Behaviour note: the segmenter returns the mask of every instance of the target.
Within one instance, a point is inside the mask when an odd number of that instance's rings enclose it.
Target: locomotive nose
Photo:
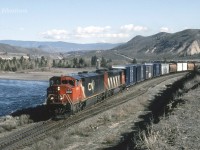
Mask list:
[[[47,98],[49,103],[59,102],[63,99],[62,98],[60,95],[60,90],[61,90],[60,86],[56,86],[52,87],[49,87],[47,90]]]
[[[53,87],[49,87],[47,90],[48,94],[59,94],[60,88],[60,86],[55,86]]]

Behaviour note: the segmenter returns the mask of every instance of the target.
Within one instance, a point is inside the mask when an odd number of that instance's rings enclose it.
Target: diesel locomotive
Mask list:
[[[114,94],[114,93],[124,89],[126,85],[125,82],[125,75],[123,70],[116,69],[114,70],[97,70],[93,72],[80,72],[77,74],[73,74],[65,76],[55,76],[51,78],[50,78],[49,82],[50,86],[47,89],[47,106],[49,110],[54,111],[58,114],[62,114],[68,111],[71,112],[76,112],[81,110],[88,106],[92,105]]]
[[[181,61],[177,63],[156,63],[134,64],[112,66],[112,69],[108,70],[106,69],[98,70],[91,72],[86,71],[68,75],[64,76],[55,76],[50,78],[49,83],[50,84],[47,90],[47,99],[46,101],[47,107],[52,113],[57,114],[63,114],[67,112],[75,113],[85,108],[103,100],[108,97],[126,88],[144,80],[150,79],[158,76],[167,74],[172,73],[184,71],[193,70],[195,69],[195,64],[187,62],[182,63]]]

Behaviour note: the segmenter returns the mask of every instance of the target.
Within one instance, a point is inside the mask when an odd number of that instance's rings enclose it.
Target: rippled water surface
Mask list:
[[[46,89],[48,86],[48,82],[46,81],[31,81],[13,80],[0,80],[0,116],[1,116],[9,114],[14,111],[24,108],[33,107],[37,105],[42,104],[45,102],[46,94]]]

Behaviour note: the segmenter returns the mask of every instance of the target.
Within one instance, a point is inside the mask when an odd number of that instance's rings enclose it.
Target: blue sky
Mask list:
[[[192,1],[184,0],[57,0],[36,0],[32,1],[24,0],[0,0],[0,40],[10,39],[15,40],[49,41],[61,41],[79,43],[87,43],[108,42],[110,43],[125,42],[138,35],[148,36],[162,31],[171,33],[190,28],[199,29],[200,23],[200,8],[199,10],[200,0],[190,0]]]

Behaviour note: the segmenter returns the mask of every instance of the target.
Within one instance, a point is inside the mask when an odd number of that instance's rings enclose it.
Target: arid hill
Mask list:
[[[186,30],[174,33],[167,33],[163,32],[150,36],[145,37],[143,36],[137,36],[132,39],[126,43],[112,49],[112,50],[116,50],[121,53],[123,54],[127,54],[129,57],[131,54],[143,54],[147,55],[168,54],[175,54],[179,56],[183,56],[190,55],[199,54],[200,52],[200,30],[198,29],[188,29]]]

